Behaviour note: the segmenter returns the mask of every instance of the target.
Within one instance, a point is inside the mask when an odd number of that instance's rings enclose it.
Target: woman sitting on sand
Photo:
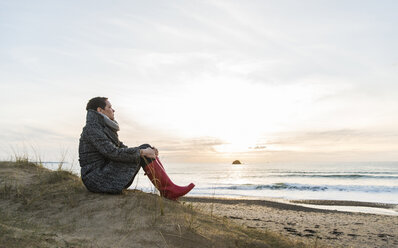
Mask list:
[[[81,135],[79,143],[79,161],[81,168],[81,177],[84,184],[88,190],[93,192],[114,193],[120,193],[131,185],[136,175],[141,167],[144,169],[145,173],[164,198],[174,200],[188,193],[195,186],[193,183],[183,187],[175,185],[169,178],[165,170],[158,157],[158,150],[148,144],[144,144],[138,147],[128,147],[121,142],[118,137],[119,125],[114,119],[114,111],[108,99],[104,97],[96,97],[89,100],[86,108],[87,112],[86,123]]]

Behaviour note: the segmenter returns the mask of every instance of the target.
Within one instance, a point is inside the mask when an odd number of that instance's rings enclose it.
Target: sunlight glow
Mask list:
[[[209,78],[203,81],[191,82],[189,86],[185,86],[183,91],[175,92],[171,95],[160,96],[154,101],[146,101],[145,108],[152,109],[157,109],[155,116],[144,112],[139,113],[140,121],[160,129],[165,128],[175,131],[182,137],[191,137],[210,136],[221,140],[227,144],[214,147],[218,152],[238,152],[249,151],[251,147],[264,145],[264,140],[259,139],[266,134],[282,131],[292,125],[289,119],[306,117],[303,112],[311,109],[312,99],[325,95],[330,89],[320,88],[316,85],[303,87],[300,83],[288,87],[246,83],[238,79],[220,77],[222,78]]]

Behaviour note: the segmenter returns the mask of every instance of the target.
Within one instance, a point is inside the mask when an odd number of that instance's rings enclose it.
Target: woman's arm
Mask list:
[[[139,163],[141,154],[140,153],[140,149],[137,147],[133,147],[129,148],[123,144],[124,146],[118,147],[112,142],[109,139],[99,128],[93,127],[87,127],[84,137],[91,144],[96,148],[96,150],[109,159],[114,161],[127,162],[132,162]]]

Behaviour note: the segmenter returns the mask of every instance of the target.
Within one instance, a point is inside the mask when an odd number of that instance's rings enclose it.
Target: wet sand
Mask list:
[[[369,207],[373,208],[392,209],[396,208],[396,205],[390,204],[369,203],[349,201],[295,201],[295,204],[283,203],[274,201],[260,200],[230,199],[216,198],[186,197],[181,201],[190,202],[197,208],[202,211],[215,215],[228,218],[247,227],[262,230],[269,230],[304,241],[317,240],[319,244],[326,244],[332,247],[398,247],[398,216],[394,216],[364,213],[344,212],[306,207],[311,204],[330,206]],[[300,206],[296,204],[305,204],[306,206]]]

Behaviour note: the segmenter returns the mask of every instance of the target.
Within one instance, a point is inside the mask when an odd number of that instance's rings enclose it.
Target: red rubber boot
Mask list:
[[[156,159],[162,169],[165,171],[165,170],[160,160],[159,161],[159,157],[156,157]]]
[[[159,191],[162,196],[168,199],[172,200],[176,200],[180,197],[188,193],[195,185],[192,183],[187,186],[179,186],[174,184],[170,179],[166,173],[158,158],[157,159],[148,164],[144,168],[145,173],[153,184]]]

